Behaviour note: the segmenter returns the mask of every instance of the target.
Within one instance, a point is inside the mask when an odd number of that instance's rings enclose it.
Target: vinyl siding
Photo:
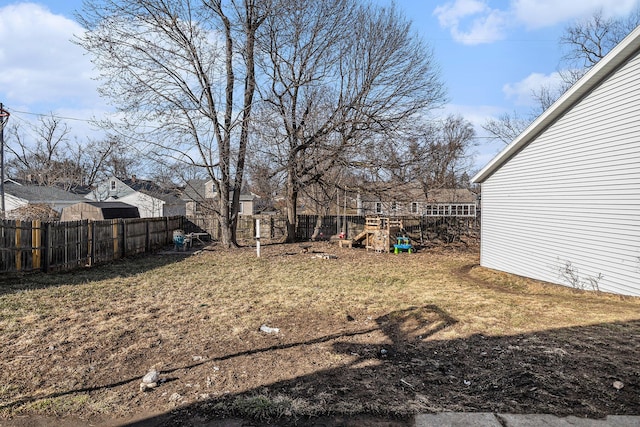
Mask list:
[[[482,185],[482,209],[481,264],[487,267],[563,285],[570,285],[569,280],[562,275],[563,268],[569,265],[589,289],[589,278],[597,278],[600,274],[599,289],[603,291],[640,296],[640,57],[635,56],[568,111],[486,180]]]

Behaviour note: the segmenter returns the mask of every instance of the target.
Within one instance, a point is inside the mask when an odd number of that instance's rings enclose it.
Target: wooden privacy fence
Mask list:
[[[47,272],[72,269],[77,267],[97,264],[114,260],[139,253],[149,252],[173,243],[173,230],[184,228],[185,222],[184,217],[119,219],[99,221],[88,220],[61,222],[20,221],[3,220],[0,224],[0,272],[39,271]]]
[[[404,216],[398,217],[402,222],[406,233],[415,241],[421,244],[436,241],[440,241],[448,243],[465,239],[479,239],[479,217],[429,216],[424,216]],[[354,215],[341,216],[331,215],[298,215],[295,235],[298,240],[310,240],[315,232],[323,234],[320,238],[327,238],[345,231],[347,238],[352,238],[363,230],[366,220],[366,216]],[[278,242],[285,236],[286,228],[286,217],[278,215],[243,215],[238,219],[237,236],[239,240],[250,241],[255,240],[256,226],[256,220],[260,220],[261,241],[266,242]],[[218,221],[212,216],[203,216],[188,217],[187,231],[206,231],[215,240],[219,240],[220,230]]]

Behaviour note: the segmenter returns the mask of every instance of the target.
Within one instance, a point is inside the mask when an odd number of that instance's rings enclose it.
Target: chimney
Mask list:
[[[136,176],[135,174],[131,176],[131,180],[134,184],[136,181]]]

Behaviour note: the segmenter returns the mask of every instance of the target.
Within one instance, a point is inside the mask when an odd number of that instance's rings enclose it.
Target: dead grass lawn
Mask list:
[[[318,243],[305,255],[297,245],[266,246],[259,260],[251,249],[225,251],[214,248],[192,256],[157,255],[64,274],[0,278],[0,364],[3,373],[0,388],[0,416],[38,415],[92,419],[173,412],[178,416],[220,417],[229,415],[262,419],[338,414],[406,415],[419,411],[471,411],[544,412],[564,415],[597,416],[613,413],[640,414],[640,368],[637,363],[637,349],[640,344],[640,299],[576,291],[479,268],[477,254],[434,250],[410,254],[379,254]],[[152,367],[161,373],[161,384],[153,391],[139,392],[140,379]],[[280,328],[276,335],[259,331],[260,325]],[[318,258],[320,252],[338,255],[337,259]],[[615,380],[625,385],[619,390],[612,386]]]

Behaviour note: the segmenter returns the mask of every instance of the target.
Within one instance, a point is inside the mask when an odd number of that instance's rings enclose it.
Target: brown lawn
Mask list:
[[[640,414],[640,363],[640,299],[585,292],[529,280],[480,268],[476,251],[429,250],[411,254],[378,254],[360,249],[342,249],[327,243],[317,243],[305,254],[298,245],[265,246],[259,259],[251,249],[225,251],[213,247],[191,255],[159,254],[65,274],[12,276],[0,279],[0,419],[25,420],[40,416],[92,421],[164,413],[163,420],[208,419],[229,416],[258,420],[293,420],[334,414],[402,417],[418,412],[453,411],[489,411],[515,413],[545,413],[597,417],[609,414]],[[142,377],[153,368],[161,375],[156,388],[140,392]],[[276,334],[260,331],[261,325],[280,329]],[[336,255],[338,259],[322,259],[321,253]]]

